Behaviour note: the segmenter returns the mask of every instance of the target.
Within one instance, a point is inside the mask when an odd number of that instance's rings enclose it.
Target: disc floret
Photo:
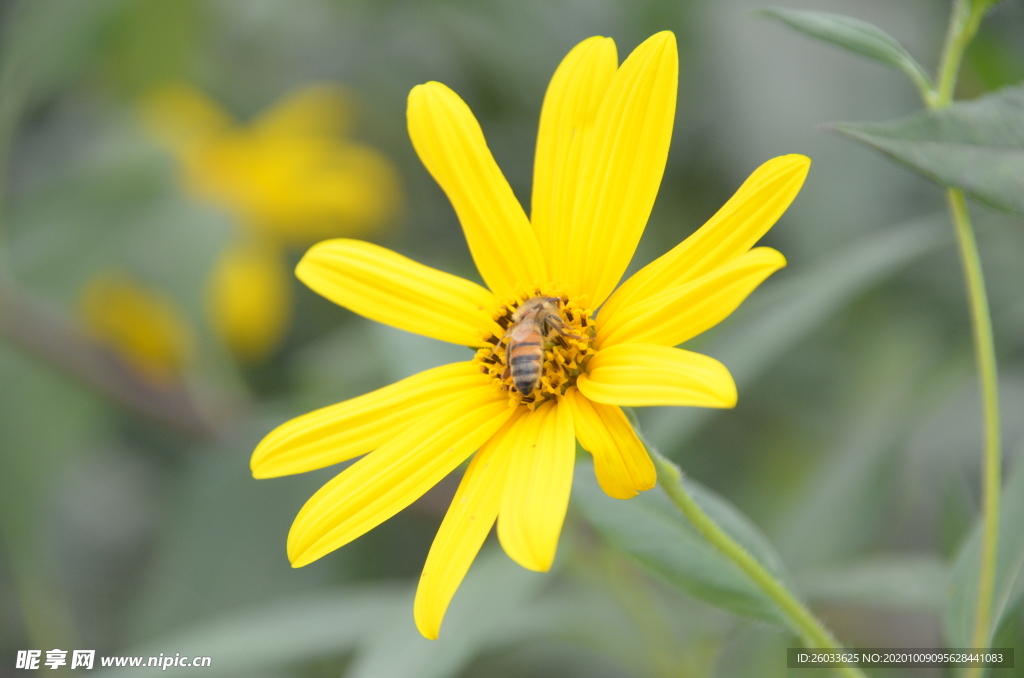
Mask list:
[[[525,405],[533,409],[545,401],[564,394],[576,382],[594,351],[592,344],[596,331],[584,298],[573,298],[560,291],[545,291],[541,287],[522,293],[502,304],[493,315],[493,319],[506,332],[502,337],[488,331],[484,338],[491,346],[477,350],[474,360],[483,372],[491,377],[495,387],[508,394],[510,407]],[[540,381],[531,393],[523,395],[515,385],[508,362],[509,331],[513,326],[516,309],[537,296],[554,299],[563,327],[562,332],[551,332],[544,338]]]

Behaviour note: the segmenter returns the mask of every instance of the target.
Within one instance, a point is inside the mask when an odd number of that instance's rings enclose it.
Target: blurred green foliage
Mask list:
[[[970,564],[964,544],[976,529],[980,421],[962,283],[939,188],[815,126],[828,120],[888,120],[917,110],[914,89],[896,73],[858,63],[757,17],[755,0],[702,3],[671,0],[323,0],[275,1],[27,0],[0,5],[0,336],[9,339],[9,294],[74,328],[80,292],[92,277],[111,268],[124,270],[173,299],[197,335],[196,360],[182,383],[205,425],[187,432],[113,401],[21,341],[0,341],[0,675],[10,674],[17,649],[92,648],[100,655],[178,653],[212,655],[210,676],[784,676],[784,648],[797,642],[787,631],[697,603],[620,553],[586,519],[586,495],[567,521],[555,572],[527,573],[494,548],[481,557],[456,596],[439,642],[419,638],[410,615],[415,580],[456,483],[451,478],[397,517],[352,544],[300,571],[289,568],[284,546],[289,523],[304,500],[337,470],[258,482],[248,476],[248,456],[261,435],[288,418],[468,354],[465,350],[371,324],[292,283],[297,309],[285,344],[263,365],[239,367],[204,321],[204,282],[233,230],[232,217],[183,194],[173,159],[142,131],[138,97],[171,79],[196,84],[245,121],[300,85],[328,81],[347,85],[359,98],[354,134],[396,162],[406,191],[406,219],[377,240],[424,263],[478,280],[450,205],[413,154],[404,123],[405,96],[413,85],[435,79],[452,87],[471,105],[518,197],[529,196],[533,144],[544,87],[562,56],[581,39],[597,33],[614,37],[623,55],[655,30],[675,30],[681,49],[680,105],[669,162],[657,204],[631,271],[660,254],[701,225],[759,163],[780,153],[803,152],[815,161],[800,198],[765,239],[791,261],[731,318],[693,344],[728,365],[740,388],[739,407],[727,412],[656,407],[638,413],[647,435],[691,476],[739,508],[777,549],[795,586],[842,640],[856,645],[936,647],[965,636],[943,620],[949,606],[968,605],[946,582]],[[999,643],[1024,649],[1024,583],[1011,577],[1021,552],[1024,440],[1024,228],[1018,218],[974,206],[999,351],[1008,468]],[[1024,7],[1010,0],[997,5],[968,54],[960,95],[976,96],[1024,77]],[[923,64],[935,63],[948,8],[944,2],[808,2],[883,26]],[[593,483],[581,463],[577,483]]]

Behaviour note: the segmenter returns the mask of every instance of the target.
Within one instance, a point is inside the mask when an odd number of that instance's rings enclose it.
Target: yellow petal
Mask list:
[[[639,299],[655,295],[668,287],[682,284],[701,276],[748,251],[775,223],[796,197],[809,170],[810,159],[801,155],[787,155],[772,159],[760,166],[714,216],[692,235],[667,253],[631,276],[608,300],[601,312],[610,316],[617,313],[619,307],[631,305]]]
[[[409,96],[407,116],[411,140],[422,162],[448,196],[461,222],[471,253],[483,279],[494,293],[504,298],[515,295],[517,284],[523,288],[547,282],[546,266],[535,235],[523,210],[492,156],[479,125],[469,108],[452,90],[436,81],[414,87]]]
[[[500,542],[508,556],[527,569],[546,572],[553,562],[570,495],[575,454],[575,440],[572,415],[568,407],[551,401],[524,415],[514,429],[508,473],[503,491],[497,530]]]
[[[639,492],[653,488],[656,482],[655,468],[643,444],[638,438],[626,416],[618,406],[601,404],[588,400],[574,386],[566,392],[564,401],[572,411],[575,434],[582,447],[593,455],[596,476],[601,487],[611,497],[622,499],[631,498]]]
[[[244,147],[233,149],[222,143],[220,150],[226,151],[219,164],[222,199],[230,196],[239,209],[249,215],[249,222],[256,228],[286,243],[301,245],[336,236],[365,236],[381,228],[395,214],[401,203],[396,171],[387,158],[373,148],[332,138],[275,136],[271,138],[246,140]],[[235,158],[230,157],[232,150],[238,151]]]
[[[280,345],[290,320],[292,303],[289,277],[284,265],[283,254],[274,247],[260,243],[249,242],[230,246],[223,252],[216,265],[208,286],[207,310],[211,325],[232,352],[240,361],[252,363],[264,360]]]
[[[609,405],[638,406],[673,405],[729,408],[735,406],[737,396],[735,384],[726,367],[716,360],[704,355],[670,347],[646,344],[620,344],[599,350],[587,365],[588,372],[579,376],[577,386],[582,394],[592,401]]]
[[[581,171],[580,162],[583,150],[594,143],[593,134],[598,108],[617,68],[616,48],[613,39],[596,36],[583,41],[573,48],[558,67],[548,87],[541,112],[534,169],[531,221],[542,250],[546,255],[552,280],[569,282],[565,253],[569,251],[570,233]]]
[[[325,485],[308,500],[297,516],[289,533],[287,544],[288,554],[294,568],[306,565],[360,536],[409,505],[453,470],[493,435],[512,414],[506,399],[492,389],[487,400],[476,393],[459,399],[439,408],[355,463]]]
[[[479,450],[468,467],[429,551],[419,582],[414,603],[414,616],[417,627],[423,636],[432,640],[438,637],[445,612],[455,592],[462,581],[490,531],[498,515],[509,458],[508,433],[523,408],[518,408],[513,416]]]
[[[195,342],[191,327],[171,299],[157,290],[148,288],[130,277],[119,273],[109,272],[92,279],[83,290],[80,303],[83,323],[92,338],[106,345],[153,383],[165,386],[181,379],[182,373],[191,360]]]
[[[340,86],[330,83],[322,83],[305,87],[295,91],[263,113],[254,121],[253,128],[262,134],[301,136],[305,135],[322,136],[333,136],[347,132],[351,126],[352,116],[352,108],[349,94]]]
[[[626,269],[644,229],[658,191],[666,162],[675,113],[678,72],[678,60],[674,34],[666,31],[654,35],[639,46],[624,62],[611,81],[598,111],[590,144],[583,151],[569,251],[561,255],[568,259],[569,283],[589,298],[590,308],[596,308],[611,292]]]
[[[251,468],[255,478],[267,478],[299,473],[332,465],[370,452],[448,402],[477,391],[484,400],[492,387],[487,379],[472,362],[461,362],[430,369],[365,395],[313,411],[284,423],[273,430],[259,444],[252,455]]]
[[[685,284],[668,288],[653,296],[639,299],[629,306],[617,306],[614,314],[606,318],[603,310],[599,317],[596,344],[600,348],[628,342],[675,346],[701,333],[719,323],[736,309],[739,305],[763,280],[786,264],[785,258],[776,250],[769,248],[755,248],[706,274]]]
[[[490,331],[501,337],[502,331],[491,319],[497,303],[493,294],[479,285],[453,275],[425,266],[385,248],[362,241],[337,239],[319,243],[310,249],[297,266],[295,275],[313,290],[334,302],[370,319],[401,329],[437,339],[467,346],[482,346],[484,332]]]

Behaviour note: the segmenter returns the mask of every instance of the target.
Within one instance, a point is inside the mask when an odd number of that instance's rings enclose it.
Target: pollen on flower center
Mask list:
[[[510,406],[525,405],[533,409],[546,400],[562,394],[575,383],[594,351],[591,344],[596,333],[593,321],[583,301],[559,293],[547,294],[536,288],[532,293],[524,293],[501,306],[493,316],[496,323],[506,330],[501,338],[489,332],[484,338],[493,346],[477,350],[474,360],[484,373],[489,375],[497,388],[508,393]]]

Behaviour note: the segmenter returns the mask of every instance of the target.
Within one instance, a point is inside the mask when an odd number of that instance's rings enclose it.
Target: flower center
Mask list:
[[[525,405],[532,408],[549,399],[562,394],[575,383],[593,352],[591,344],[596,332],[588,311],[582,303],[563,294],[547,295],[536,289],[534,294],[525,294],[503,305],[494,316],[495,321],[506,331],[501,338],[489,333],[485,338],[493,346],[477,350],[474,360],[484,373],[491,377],[498,388],[508,393],[511,406]]]

